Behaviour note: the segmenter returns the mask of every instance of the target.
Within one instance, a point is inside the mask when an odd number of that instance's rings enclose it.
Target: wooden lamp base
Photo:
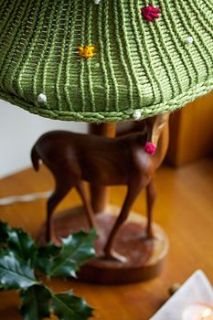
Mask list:
[[[105,213],[96,214],[96,222],[98,226],[98,236],[95,245],[97,257],[88,262],[81,270],[78,275],[80,281],[102,284],[124,284],[138,282],[148,280],[157,276],[161,271],[163,263],[168,251],[168,238],[162,229],[157,225],[153,223],[154,239],[149,240],[145,239],[145,233],[146,219],[139,214],[131,213],[128,220],[120,229],[116,237],[114,245],[114,250],[120,255],[124,256],[127,261],[123,262],[112,260],[107,260],[103,258],[103,249],[110,231],[115,221],[120,209],[116,207],[109,207]],[[57,243],[61,237],[66,237],[68,234],[82,230],[88,231],[88,224],[82,207],[75,207],[64,212],[54,219],[54,227]],[[39,236],[39,243],[44,242],[44,227]]]

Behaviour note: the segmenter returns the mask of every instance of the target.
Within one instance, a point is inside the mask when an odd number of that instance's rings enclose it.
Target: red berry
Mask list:
[[[144,19],[150,22],[151,22],[159,18],[160,16],[160,9],[159,7],[155,7],[151,5],[149,5],[143,8],[141,8],[141,13]]]
[[[144,149],[146,153],[151,154],[149,155],[154,155],[156,151],[156,145],[150,142],[146,142]]]

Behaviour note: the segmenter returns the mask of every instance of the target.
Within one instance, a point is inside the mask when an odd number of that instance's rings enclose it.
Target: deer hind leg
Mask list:
[[[147,184],[146,191],[147,209],[147,219],[146,234],[146,238],[149,239],[153,238],[152,222],[153,216],[153,209],[156,197],[156,190],[155,185],[153,180],[152,179],[148,185]]]
[[[73,185],[71,185],[70,181],[67,180],[67,176],[66,178],[61,178],[63,177],[57,178],[55,176],[56,181],[56,185],[55,190],[48,200],[47,205],[47,213],[46,232],[46,242],[52,241],[54,237],[53,224],[52,218],[53,214],[54,211],[57,205],[59,204],[69,191]]]
[[[90,202],[87,200],[84,187],[82,182],[81,182],[76,185],[76,188],[82,200],[85,211],[88,221],[89,227],[92,228],[96,228],[95,220],[94,217],[94,213],[90,205]]]
[[[113,250],[113,246],[114,240],[119,230],[119,229],[126,220],[129,214],[129,213],[134,201],[139,193],[142,187],[140,183],[136,184],[136,180],[132,185],[128,186],[127,194],[126,195],[125,200],[120,213],[115,223],[109,236],[106,244],[104,250],[105,258],[109,259],[120,260],[121,262],[125,262],[126,258],[121,256],[115,252]]]

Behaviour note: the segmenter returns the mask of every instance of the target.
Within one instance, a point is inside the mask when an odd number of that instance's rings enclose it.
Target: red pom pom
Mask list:
[[[141,12],[144,19],[150,22],[151,22],[159,18],[160,14],[160,9],[159,7],[155,7],[151,5],[149,5],[143,8],[141,8]]]
[[[146,142],[144,149],[146,153],[151,154],[149,155],[154,155],[156,151],[157,147],[156,149],[156,145],[150,142]]]

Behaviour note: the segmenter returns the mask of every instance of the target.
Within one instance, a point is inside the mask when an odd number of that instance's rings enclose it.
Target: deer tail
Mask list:
[[[34,168],[37,172],[39,169],[39,162],[40,158],[38,153],[36,149],[36,145],[34,145],[31,151],[31,160]]]

